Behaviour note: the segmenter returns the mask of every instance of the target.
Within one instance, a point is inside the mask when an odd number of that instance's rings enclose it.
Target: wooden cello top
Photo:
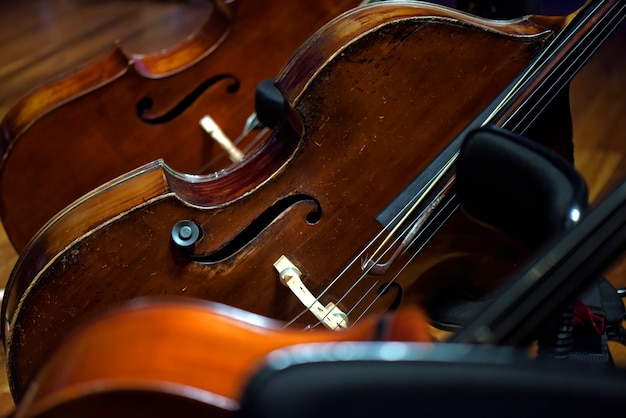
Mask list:
[[[23,254],[14,271],[4,307],[11,374],[19,398],[32,373],[23,361],[35,365],[49,343],[26,343],[44,321],[30,321],[31,309],[42,306],[35,299],[48,297],[49,319],[69,325],[79,310],[89,316],[119,300],[156,291],[211,299],[278,319],[306,324],[313,320],[297,298],[277,278],[273,263],[285,254],[300,266],[310,291],[321,298],[323,306],[336,301],[352,314],[351,320],[369,311],[386,310],[398,300],[426,298],[457,276],[453,273],[435,283],[428,279],[437,269],[452,265],[457,273],[487,253],[502,254],[479,262],[475,277],[497,278],[514,263],[518,252],[500,243],[500,236],[483,228],[455,229],[456,222],[408,269],[402,270],[407,297],[396,286],[391,293],[381,290],[394,276],[363,278],[359,253],[367,254],[385,228],[375,218],[423,167],[525,67],[533,55],[554,33],[526,19],[530,33],[493,27],[489,22],[475,19],[464,25],[465,14],[418,3],[404,5],[377,5],[378,11],[395,10],[379,16],[383,24],[363,37],[361,25],[330,24],[337,29],[330,37],[313,37],[303,48],[321,51],[323,66],[308,82],[290,89],[288,97],[296,97],[286,122],[273,131],[269,139],[240,163],[224,171],[205,176],[186,176],[157,161],[100,189],[67,208],[41,231]],[[187,218],[202,228],[202,239],[186,251],[172,246],[171,227]],[[374,6],[344,16],[347,21],[357,22],[375,16]],[[458,75],[478,70],[485,76],[470,80]],[[58,305],[88,299],[81,309]],[[345,28],[353,30],[354,40],[345,46]],[[462,55],[446,54],[450,49],[460,48]],[[476,245],[479,233],[486,247]],[[343,271],[349,272],[340,280],[333,279]],[[472,48],[476,41],[490,47]],[[295,57],[303,68],[308,62]],[[140,197],[129,189],[144,191]],[[450,249],[451,242],[464,248]]]

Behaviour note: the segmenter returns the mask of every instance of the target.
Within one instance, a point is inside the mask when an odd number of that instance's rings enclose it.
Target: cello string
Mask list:
[[[425,240],[419,248],[412,252],[410,257],[404,262],[402,266],[387,283],[383,287],[379,289],[377,294],[355,319],[350,320],[351,324],[356,324],[385,293],[396,281],[399,276],[420,253],[427,244],[429,240]],[[348,310],[347,315],[349,319],[356,308],[377,286],[380,280],[375,280],[369,288],[359,297],[350,310]],[[429,238],[435,235],[438,231],[445,223],[460,205],[453,200],[445,202],[445,206],[452,204],[457,204],[452,210],[446,213],[445,218],[432,233]],[[335,304],[339,305],[357,285],[353,284]],[[323,318],[312,325],[308,325],[306,329],[313,329],[323,324]],[[364,271],[357,281],[364,280],[368,272]]]
[[[578,20],[574,19],[555,38],[551,45],[556,45],[556,47],[548,48],[541,54],[527,73],[519,81],[507,97],[512,97],[524,90],[522,85],[536,79],[542,70],[547,70],[539,64],[546,62],[557,62],[547,76],[540,82],[540,86],[532,91],[520,106],[513,111],[501,125],[519,133],[523,133],[526,129],[520,130],[521,125],[529,126],[541,111],[536,109],[542,105],[550,102],[556,88],[563,88],[598,46],[601,40],[606,39],[615,26],[622,20],[625,6],[612,6],[619,10],[613,13],[605,12],[598,20],[592,29],[588,30],[583,29],[599,11],[603,5],[598,3],[589,7],[586,16]],[[563,53],[563,47],[573,43],[572,51],[568,53],[566,59],[558,59],[558,55]],[[491,114],[488,120],[493,120],[505,103],[503,103]],[[512,122],[521,112],[522,116],[516,123]],[[575,38],[582,32],[580,39],[574,43]],[[542,91],[541,87],[545,87],[547,91]],[[515,123],[512,127],[508,127],[510,123]],[[534,119],[528,121],[529,116]],[[579,10],[575,15],[580,15]]]
[[[519,107],[503,124],[513,119],[514,115],[524,110],[527,115],[531,114],[541,102],[550,99],[555,88],[560,88],[571,79],[575,70],[581,66],[580,60],[586,61],[585,57],[590,56],[599,40],[607,39],[606,31],[610,31],[604,23],[608,18],[609,23],[618,23],[623,19],[619,16],[626,9],[626,5],[621,5],[618,14],[604,14],[595,26],[603,28],[600,33],[592,30],[583,32],[583,37],[574,45],[575,52],[567,56],[574,56],[574,61],[564,60],[557,60],[554,71],[540,82],[540,86],[548,86],[547,91],[542,93],[541,89],[537,88],[530,93],[529,98],[540,94],[539,98],[531,109]],[[541,71],[545,70],[541,64],[550,56],[550,63],[562,49],[562,45],[568,44],[588,21],[589,17],[579,20],[574,26],[574,30],[569,30],[572,26],[568,24],[568,30],[561,32],[552,45],[558,42],[557,48],[548,48],[540,59],[536,60],[513,87],[509,93],[499,104],[496,111],[489,116],[483,125],[487,123],[504,107],[506,103],[520,91],[525,84],[537,78]],[[414,252],[393,278],[386,285],[357,319],[361,318],[391,285],[419,253],[421,249]],[[589,16],[595,16],[600,6],[596,5]],[[518,129],[522,122],[521,120],[513,129]],[[457,159],[459,153],[455,153],[451,159]]]
[[[536,78],[545,65],[541,65],[550,57],[548,62],[552,62],[554,56],[562,50],[562,45],[571,41],[580,30],[589,20],[589,16],[595,16],[601,5],[596,4],[587,17],[576,21],[573,25],[571,19],[567,26],[568,29],[560,32],[551,45],[557,45],[557,47],[547,48],[543,52],[538,59],[533,61],[532,65],[526,70],[520,79],[513,87],[509,93],[499,104],[497,109],[502,109],[510,97],[515,95],[521,88],[523,84]],[[600,37],[593,31],[583,32],[583,41],[592,38],[596,40]],[[587,54],[589,47],[587,43],[580,41],[576,43],[576,47],[580,50],[580,43],[584,45],[584,52]],[[563,77],[568,72],[558,72],[558,82],[562,81]],[[566,59],[564,65],[562,60],[557,62],[557,68],[568,64]],[[620,16],[610,15],[608,18],[612,20],[616,19],[621,20]],[[452,160],[456,160],[458,156],[458,152],[453,155]],[[570,16],[579,15],[580,9]],[[544,85],[548,83],[545,79],[540,82]],[[554,87],[557,82],[553,82],[549,86]],[[567,70],[571,69],[574,65],[568,65]],[[607,18],[606,14],[599,20],[603,20]],[[541,97],[543,98],[549,96],[549,92]],[[578,57],[582,54],[574,54]],[[621,7],[626,9],[626,6]],[[572,26],[575,29],[571,30]]]
[[[402,224],[402,219],[406,220],[407,218],[403,216],[404,212],[420,204],[425,198],[424,190],[431,190],[433,186],[429,184],[422,188],[420,192],[415,194],[407,204],[387,223],[387,227],[397,223],[396,227],[392,228],[394,232],[390,232],[388,228],[383,227],[345,266],[317,296],[313,302],[319,302],[321,298],[327,294],[332,287],[336,285],[339,280],[346,276],[349,271],[356,265],[362,266],[362,261],[369,249],[387,233],[387,236],[373,253],[379,253],[375,263],[369,263],[369,267],[364,270],[361,268],[362,272],[357,281],[352,284],[351,288],[356,287],[362,279],[366,277],[373,267],[383,259],[411,228],[411,223],[405,227],[402,233],[397,235],[393,240],[389,240]],[[297,320],[308,312],[311,306],[305,306],[297,315],[287,322],[287,326],[292,324]],[[382,247],[385,243],[389,245],[384,249]],[[344,300],[345,295],[339,299]],[[367,255],[366,258],[373,259]],[[431,183],[435,181],[431,179]]]
[[[536,108],[551,101],[557,87],[561,88],[567,84],[584,64],[597,48],[601,41],[607,39],[612,30],[623,18],[624,12],[626,5],[623,3],[617,13],[607,13],[599,19],[595,26],[598,30],[591,30],[584,33],[579,41],[574,44],[573,51],[567,55],[573,59],[565,60],[556,64],[553,71],[546,77],[554,80],[549,82],[544,80],[543,85],[547,86],[545,91],[536,90],[530,93],[528,98],[511,116],[503,125],[509,123],[524,107],[533,106],[509,129],[516,130],[520,130],[522,125],[529,126],[534,120],[539,112]],[[578,27],[582,27],[586,21],[579,23]],[[529,115],[536,115],[529,122]],[[570,41],[574,37],[573,35],[566,39]],[[537,99],[533,98],[538,95]]]
[[[578,30],[570,31],[572,20],[566,26],[567,30],[563,30],[557,34],[551,45],[556,45],[556,47],[549,47],[542,51],[538,56],[523,73],[515,84],[511,87],[506,95],[495,107],[493,112],[486,117],[480,126],[484,126],[494,119],[516,95],[526,87],[527,83],[537,78],[541,70],[545,70],[545,62],[552,62],[557,54],[562,50],[562,46],[573,39]],[[393,246],[397,245],[399,238],[389,243],[389,238],[393,235],[392,231],[374,253],[381,252],[375,263],[370,263],[370,268],[364,270],[361,275],[337,302],[340,303],[356,286],[362,280],[367,276],[373,266],[377,265]],[[382,234],[384,229],[371,241],[366,246],[331,282],[316,299],[317,302],[341,278],[345,276],[347,272],[356,262],[374,243]],[[458,151],[450,157],[443,171],[449,172],[458,158]],[[412,211],[417,205],[415,197],[404,207]],[[415,252],[399,271],[403,271],[424,246]],[[580,28],[587,22],[589,18],[576,21],[575,28]],[[596,5],[590,16],[594,16],[600,6]],[[431,187],[441,181],[433,180],[428,183]],[[409,232],[411,227],[407,226],[401,236],[403,236]],[[309,309],[304,309],[292,322],[305,313]],[[398,274],[388,283],[387,288],[394,282]],[[591,37],[590,33],[585,33],[583,40]],[[402,221],[393,229],[396,233]],[[380,297],[380,293],[370,305],[371,306]],[[397,216],[388,224],[392,224],[397,220]],[[359,319],[369,308],[369,307],[359,315]],[[540,83],[544,85],[548,82],[544,80]],[[387,248],[383,250],[383,246],[388,243]],[[416,195],[422,195],[423,189]],[[545,94],[540,98],[544,98],[549,94]],[[562,75],[556,80],[561,81]],[[373,286],[366,292],[371,292]],[[367,296],[363,295],[359,301]],[[321,324],[320,320],[315,326]],[[514,116],[509,116],[508,121]],[[356,306],[348,311],[353,312],[352,311]],[[549,61],[549,57],[554,58]],[[516,112],[521,111],[517,108]]]
[[[352,260],[348,262],[345,266],[325,288],[318,294],[313,303],[320,302],[320,299],[328,293],[332,287],[336,285],[339,280],[347,275],[357,264],[362,265],[363,256],[368,253],[366,252],[389,230],[382,228],[363,248]],[[362,272],[359,278],[352,284],[351,288],[356,287],[362,279],[366,277],[373,265],[377,263],[386,255],[390,252],[394,245],[400,241],[402,234],[398,234],[385,250],[381,250],[381,248],[377,248],[375,252],[381,251],[375,263],[370,263],[370,266]],[[308,312],[312,305],[305,307],[285,325],[288,326],[292,324],[297,320]],[[403,211],[399,211],[388,224],[393,224],[394,220],[398,220]],[[413,200],[417,199],[419,194],[411,199]],[[339,299],[342,300],[345,298],[346,294]],[[386,238],[384,241],[389,242]],[[320,322],[316,325],[321,324],[321,320]],[[405,228],[408,230],[409,226]],[[366,258],[370,258],[368,255]]]
[[[375,251],[381,251],[378,257],[375,258],[375,262],[371,262],[367,268],[362,268],[362,261],[361,264],[361,272],[359,276],[335,303],[339,304],[364,280],[365,280],[373,268],[378,265],[383,258],[412,230],[415,223],[420,221],[421,215],[410,222],[406,223],[404,230],[383,250],[379,248]],[[381,237],[384,232],[389,230],[383,228],[377,235],[375,239],[371,240],[366,246],[342,271],[315,299],[316,302],[334,286],[340,278],[345,277],[349,269],[354,267],[359,258],[375,243],[376,239]],[[412,243],[420,239],[428,228],[434,221],[434,217],[430,217],[427,223],[422,226],[418,234],[412,238]],[[358,299],[354,306],[349,309],[348,313],[352,312],[356,307],[371,291],[380,280],[375,280],[374,284],[361,296]],[[443,224],[442,222],[439,226],[424,242],[416,252],[414,256],[417,256],[428,241],[438,230]],[[286,325],[291,325],[308,311],[310,307],[306,307]],[[412,201],[422,201],[425,196],[418,193],[413,197]],[[454,194],[452,194],[450,200],[446,201],[441,209],[445,210],[448,205],[454,200]],[[404,211],[400,211],[393,219],[397,219]],[[314,327],[321,324],[325,317],[316,324],[312,326]],[[422,213],[428,210],[428,207]],[[403,252],[407,251],[406,247]],[[389,224],[393,224],[393,220]],[[374,261],[374,258],[369,259]],[[405,206],[412,206],[408,204]]]
[[[392,278],[385,283],[384,287],[380,289],[369,304],[362,311],[352,323],[357,323],[364,315],[368,313],[372,306],[391,288],[392,284],[396,283],[397,279],[417,256],[421,253],[422,249],[427,245],[429,239],[433,237],[445,223],[459,206],[457,202],[452,211],[446,213],[445,219],[440,222],[438,226],[424,242],[420,246],[420,247],[411,252],[411,256],[406,260]],[[358,301],[347,313],[349,318],[359,304],[373,289],[374,285],[362,295]],[[454,201],[448,201],[444,206],[452,205]],[[361,276],[360,280],[364,278],[366,273]],[[337,303],[341,303],[342,299],[340,299]],[[344,297],[347,297],[347,291]],[[380,281],[376,281],[377,284]]]
[[[345,266],[316,297],[314,302],[320,302],[320,299],[324,296],[336,285],[338,281],[346,277],[348,272],[360,261],[383,235],[387,231],[387,235],[373,252],[372,256],[366,255],[366,258],[370,260],[368,268],[362,270],[360,275],[344,293],[335,304],[338,304],[346,298],[350,292],[352,292],[368,275],[374,266],[378,265],[383,258],[396,246],[411,229],[414,221],[406,223],[415,208],[425,200],[428,191],[431,191],[444,177],[452,168],[458,157],[458,152],[456,152],[450,158],[434,178],[429,181],[419,192],[415,194],[403,208],[388,222],[386,227],[383,227],[379,233],[374,236],[353,259],[348,262]],[[305,306],[300,312],[287,323],[287,327],[297,320],[308,312],[311,306]],[[319,320],[313,327],[320,325],[323,321]],[[401,227],[404,227],[402,233],[398,234],[397,233]],[[509,100],[508,94],[503,101]],[[365,294],[361,299],[367,296]]]
[[[363,260],[363,256],[382,236],[386,232],[387,236],[369,258],[373,260],[376,253],[380,254],[375,263],[368,263],[370,266],[377,265],[382,259],[399,241],[403,239],[412,228],[415,221],[410,221],[412,213],[419,205],[423,204],[429,194],[433,192],[435,187],[446,179],[446,175],[450,170],[450,162],[442,167],[436,175],[417,193],[407,202],[404,206],[381,230],[369,243],[368,242],[359,254],[351,261],[345,267],[320,295],[323,296],[331,286],[343,276],[352,265],[359,261]],[[419,220],[424,214],[424,212],[432,206],[433,200],[422,211],[416,219]],[[402,233],[397,232],[404,226]],[[387,244],[385,249],[382,248]],[[367,272],[371,271],[370,267]],[[395,235],[395,239],[391,240]]]
[[[383,288],[378,291],[378,293],[366,308],[357,316],[353,322],[356,323],[366,315],[374,304],[386,293],[397,280],[398,278],[411,263],[419,254],[427,242],[424,242],[419,249],[411,253],[411,256],[405,261],[400,269],[394,274],[393,278],[386,283]],[[455,210],[460,206],[458,204],[446,217],[433,234],[437,232],[450,217]],[[349,315],[353,312],[349,312],[348,315]]]

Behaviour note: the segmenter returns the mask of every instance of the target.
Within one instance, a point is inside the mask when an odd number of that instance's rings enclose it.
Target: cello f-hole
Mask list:
[[[391,291],[395,292],[395,296],[388,309],[389,311],[393,311],[397,309],[400,305],[402,301],[403,297],[403,291],[402,287],[399,283],[395,282],[388,282],[381,285],[378,290],[378,296],[380,297],[388,295]]]
[[[194,223],[188,224],[189,221],[180,221],[175,224],[172,230],[172,239],[178,248],[180,248],[189,260],[204,264],[213,264],[228,259],[236,254],[247,246],[267,228],[282,215],[291,208],[296,205],[302,203],[308,204],[312,206],[312,210],[308,212],[304,219],[308,225],[312,225],[316,223],[321,219],[322,211],[320,203],[312,197],[302,194],[298,194],[288,196],[278,201],[268,208],[225,245],[213,252],[200,254],[194,253],[194,246],[202,236],[207,236],[206,231],[202,231],[201,225],[197,234],[193,234],[193,229]],[[188,234],[197,238],[190,243],[185,242],[186,246],[178,244],[180,236],[180,231],[187,231],[187,227],[192,231]],[[186,237],[188,233],[184,233]]]
[[[137,116],[143,121],[149,124],[154,125],[161,124],[169,122],[179,116],[188,108],[204,93],[219,82],[223,80],[231,80],[230,84],[226,88],[227,92],[233,94],[237,93],[240,87],[240,82],[235,76],[228,74],[220,74],[206,80],[198,86],[176,105],[160,116],[153,116],[145,114],[153,107],[154,103],[152,99],[148,97],[141,98],[136,105]]]

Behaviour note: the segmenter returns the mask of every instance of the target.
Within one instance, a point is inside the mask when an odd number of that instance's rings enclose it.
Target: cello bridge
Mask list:
[[[278,273],[281,283],[290,289],[307,309],[322,323],[329,329],[335,330],[347,328],[348,324],[348,316],[341,309],[331,302],[324,306],[315,298],[302,281],[302,273],[288,258],[283,255],[273,264]]]
[[[228,155],[230,160],[234,163],[241,161],[244,157],[244,153],[230,140],[215,121],[214,119],[207,115],[200,120],[200,124],[206,133],[224,149]]]

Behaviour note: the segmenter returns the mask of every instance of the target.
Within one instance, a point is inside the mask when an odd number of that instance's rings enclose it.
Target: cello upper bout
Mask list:
[[[325,25],[296,52],[278,76],[277,84],[289,102],[293,106],[312,79],[331,63],[333,58],[363,37],[387,27],[397,25],[404,21],[420,21],[424,24],[436,22],[475,28],[477,30],[516,39],[522,42],[543,42],[551,38],[555,29],[563,26],[565,17],[554,17],[549,20],[533,16],[529,16],[509,21],[500,21],[484,19],[459,11],[445,7],[426,3],[418,3],[388,4],[381,2],[353,9]],[[551,22],[550,26],[546,27],[541,24]]]

